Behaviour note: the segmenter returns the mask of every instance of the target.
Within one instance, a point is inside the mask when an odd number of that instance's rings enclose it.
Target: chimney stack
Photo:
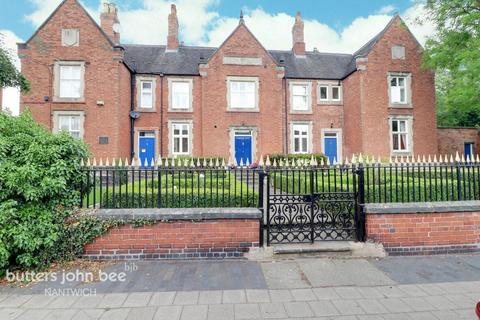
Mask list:
[[[177,51],[179,46],[178,33],[178,25],[177,12],[175,4],[171,4],[171,11],[168,17],[168,28],[167,47],[167,51]]]
[[[304,24],[302,20],[301,13],[297,12],[294,25],[292,29],[293,46],[292,49],[295,55],[298,56],[305,56],[305,52],[306,52],[305,48],[304,35]]]
[[[101,22],[101,27],[103,30],[115,44],[120,44],[119,22],[117,14],[117,9],[114,3],[103,3],[103,11],[100,18]]]

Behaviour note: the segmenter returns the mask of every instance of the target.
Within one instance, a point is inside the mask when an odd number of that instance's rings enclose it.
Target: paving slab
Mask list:
[[[300,268],[310,284],[314,287],[339,286],[347,286],[351,285],[364,286],[382,285],[395,284],[385,273],[373,265],[369,261],[362,259],[303,259],[297,261]]]
[[[395,257],[389,257],[385,259],[375,260],[369,260],[373,265],[384,272],[390,278],[398,283],[431,283],[446,282],[469,281],[480,281],[480,255],[440,255],[434,256],[411,257],[407,256]]]
[[[311,287],[311,285],[304,273],[301,269],[297,262],[293,261],[283,262],[277,262],[267,262],[261,264],[266,283],[270,289],[280,289],[303,288],[307,288]]]

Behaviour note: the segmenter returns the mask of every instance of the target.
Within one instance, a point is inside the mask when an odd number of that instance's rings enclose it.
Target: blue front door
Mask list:
[[[337,137],[335,136],[326,136],[324,139],[324,146],[325,154],[328,158],[331,164],[332,164],[340,159],[338,159],[337,148]]]
[[[145,162],[146,160],[148,164],[147,167],[151,166],[152,159],[154,159],[155,155],[155,138],[153,137],[140,137],[139,140],[139,158],[141,162],[142,167],[145,167]]]
[[[469,156],[471,160],[473,153],[473,143],[465,143],[464,146],[464,153],[465,157]]]
[[[240,165],[241,161],[243,161],[243,165],[247,163],[247,158],[250,165],[252,162],[252,137],[248,135],[243,136],[239,135],[240,136],[235,136],[235,158],[238,165]]]

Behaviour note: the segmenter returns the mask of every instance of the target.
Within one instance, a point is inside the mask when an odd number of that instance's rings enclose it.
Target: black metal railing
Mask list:
[[[258,207],[258,176],[254,170],[246,168],[212,167],[167,167],[105,166],[99,167],[85,166],[83,183],[80,187],[81,199],[81,207],[92,208],[174,208],[207,207]]]
[[[238,167],[223,164],[197,165],[185,165],[181,164],[144,167],[138,165],[126,166],[106,166],[86,165],[82,167],[84,178],[79,188],[81,193],[81,206],[91,208],[157,208],[208,207],[263,207],[265,194],[289,194],[293,195],[317,193],[362,193],[361,203],[417,202],[440,201],[480,200],[480,162],[474,161],[461,160],[448,162],[432,161],[395,161],[388,163],[357,162],[353,164],[321,165],[304,162],[285,161],[280,164],[260,161],[258,168]],[[268,177],[268,186],[263,184],[264,177]],[[362,170],[362,180],[356,173]]]

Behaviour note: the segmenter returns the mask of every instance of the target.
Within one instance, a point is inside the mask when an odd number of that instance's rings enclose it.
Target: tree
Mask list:
[[[28,92],[30,89],[30,85],[27,79],[18,71],[13,62],[12,53],[8,51],[5,47],[3,40],[3,36],[4,35],[0,34],[0,88],[11,87],[15,87],[19,88],[23,92]]]
[[[439,125],[454,126],[480,126],[480,0],[426,0],[425,7],[428,13],[425,19],[435,22],[437,34],[426,42],[424,55],[424,66],[437,70],[437,112]]]

